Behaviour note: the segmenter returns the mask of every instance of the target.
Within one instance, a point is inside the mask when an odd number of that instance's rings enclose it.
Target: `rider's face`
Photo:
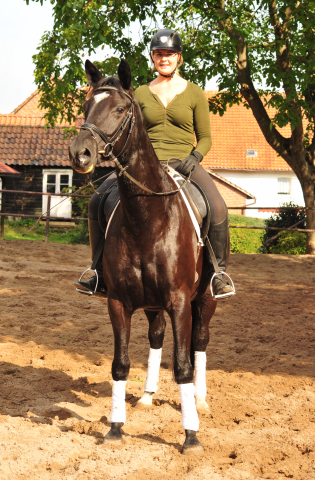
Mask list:
[[[153,59],[156,70],[164,75],[168,75],[168,74],[173,72],[177,65],[180,59],[180,53],[162,49],[160,50],[155,50],[153,53]]]

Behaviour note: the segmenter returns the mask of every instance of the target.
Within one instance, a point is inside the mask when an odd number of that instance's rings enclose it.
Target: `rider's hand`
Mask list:
[[[193,173],[196,168],[203,158],[203,157],[200,152],[194,151],[192,151],[194,152],[181,161],[181,162],[176,169],[178,172],[186,176],[188,176],[190,172]]]

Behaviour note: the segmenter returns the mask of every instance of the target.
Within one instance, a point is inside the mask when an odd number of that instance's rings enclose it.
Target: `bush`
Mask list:
[[[306,245],[306,234],[301,232],[291,231],[293,232],[285,231],[280,232],[278,240],[276,244],[269,247],[269,253],[280,254],[285,254],[300,255],[305,253]]]
[[[89,240],[88,221],[81,221],[80,224],[75,227],[70,231],[69,236],[70,237],[69,242],[72,244],[90,244]],[[72,197],[71,200],[74,205],[78,210],[77,216],[83,217],[83,218],[88,216],[88,206],[90,198]],[[80,190],[80,194],[88,195],[92,195],[94,192],[90,186],[86,185],[84,189]],[[77,187],[73,186],[63,190],[68,193],[72,193],[72,191],[76,191]]]
[[[89,239],[88,222],[86,221],[81,221],[81,223],[72,229],[69,233],[70,240],[68,241],[72,244],[89,244]]]
[[[239,229],[235,228],[230,228],[230,251],[233,253],[260,253],[260,249],[262,240],[262,230]],[[229,223],[233,225],[260,226],[265,226],[265,220],[251,217],[247,217],[240,215],[233,214],[229,214]]]
[[[271,227],[275,227],[288,228],[301,220],[306,220],[306,216],[305,211],[301,207],[297,205],[292,202],[282,204],[279,208],[279,211],[266,220],[266,226]],[[265,245],[266,241],[279,233],[275,230],[266,230],[262,238],[262,242],[261,253],[290,253],[284,250],[277,252],[275,250],[279,242],[280,236],[277,239],[273,240],[269,246]],[[291,232],[293,233],[301,233],[304,239],[304,251],[300,253],[305,253],[306,237],[304,233],[298,232]],[[284,248],[285,240],[286,236],[282,234],[282,249]],[[282,207],[294,207],[296,210],[287,210]],[[297,227],[300,228],[305,228],[305,223],[303,223]],[[290,236],[290,232],[282,232],[289,234],[287,238],[293,239],[294,237]],[[295,238],[294,243],[297,240]],[[289,249],[289,242],[288,247]]]

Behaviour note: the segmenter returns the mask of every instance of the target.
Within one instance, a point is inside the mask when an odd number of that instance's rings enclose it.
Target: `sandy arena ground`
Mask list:
[[[208,349],[207,377],[208,397],[211,413],[200,416],[199,437],[206,450],[202,457],[187,457],[180,454],[184,438],[181,420],[179,391],[172,378],[172,336],[169,320],[163,353],[159,387],[152,410],[138,410],[134,408],[143,391],[149,345],[147,338],[147,323],[142,310],[134,315],[130,348],[131,370],[127,386],[127,421],[124,427],[124,444],[116,447],[103,446],[103,437],[108,432],[111,401],[111,363],[113,355],[113,338],[105,301],[77,294],[72,283],[89,263],[89,248],[85,246],[72,246],[23,241],[0,241],[0,480],[41,480],[52,479],[95,480],[124,479],[128,480],[183,479],[231,480],[282,479],[315,480],[315,365],[314,358],[315,336],[315,258],[310,256],[232,255],[229,271],[235,280],[238,295],[228,301],[221,301],[211,323],[211,339]]]

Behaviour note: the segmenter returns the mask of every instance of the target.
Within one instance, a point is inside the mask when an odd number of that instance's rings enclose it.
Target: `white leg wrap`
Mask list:
[[[195,393],[195,388],[192,382],[188,384],[180,384],[179,386],[181,403],[182,419],[182,425],[184,430],[188,430],[199,431],[199,420],[196,407],[194,395]]]
[[[110,419],[111,424],[115,422],[120,422],[125,423],[126,421],[125,393],[126,381],[113,381],[112,392],[112,405]]]
[[[206,353],[204,352],[199,352],[195,351],[194,355],[195,369],[194,386],[195,384],[195,396],[198,397],[205,397],[207,392],[206,383]]]
[[[148,363],[147,375],[145,383],[145,392],[150,392],[155,393],[158,389],[159,374],[160,366],[161,361],[162,349],[154,349],[150,348],[149,354]]]

